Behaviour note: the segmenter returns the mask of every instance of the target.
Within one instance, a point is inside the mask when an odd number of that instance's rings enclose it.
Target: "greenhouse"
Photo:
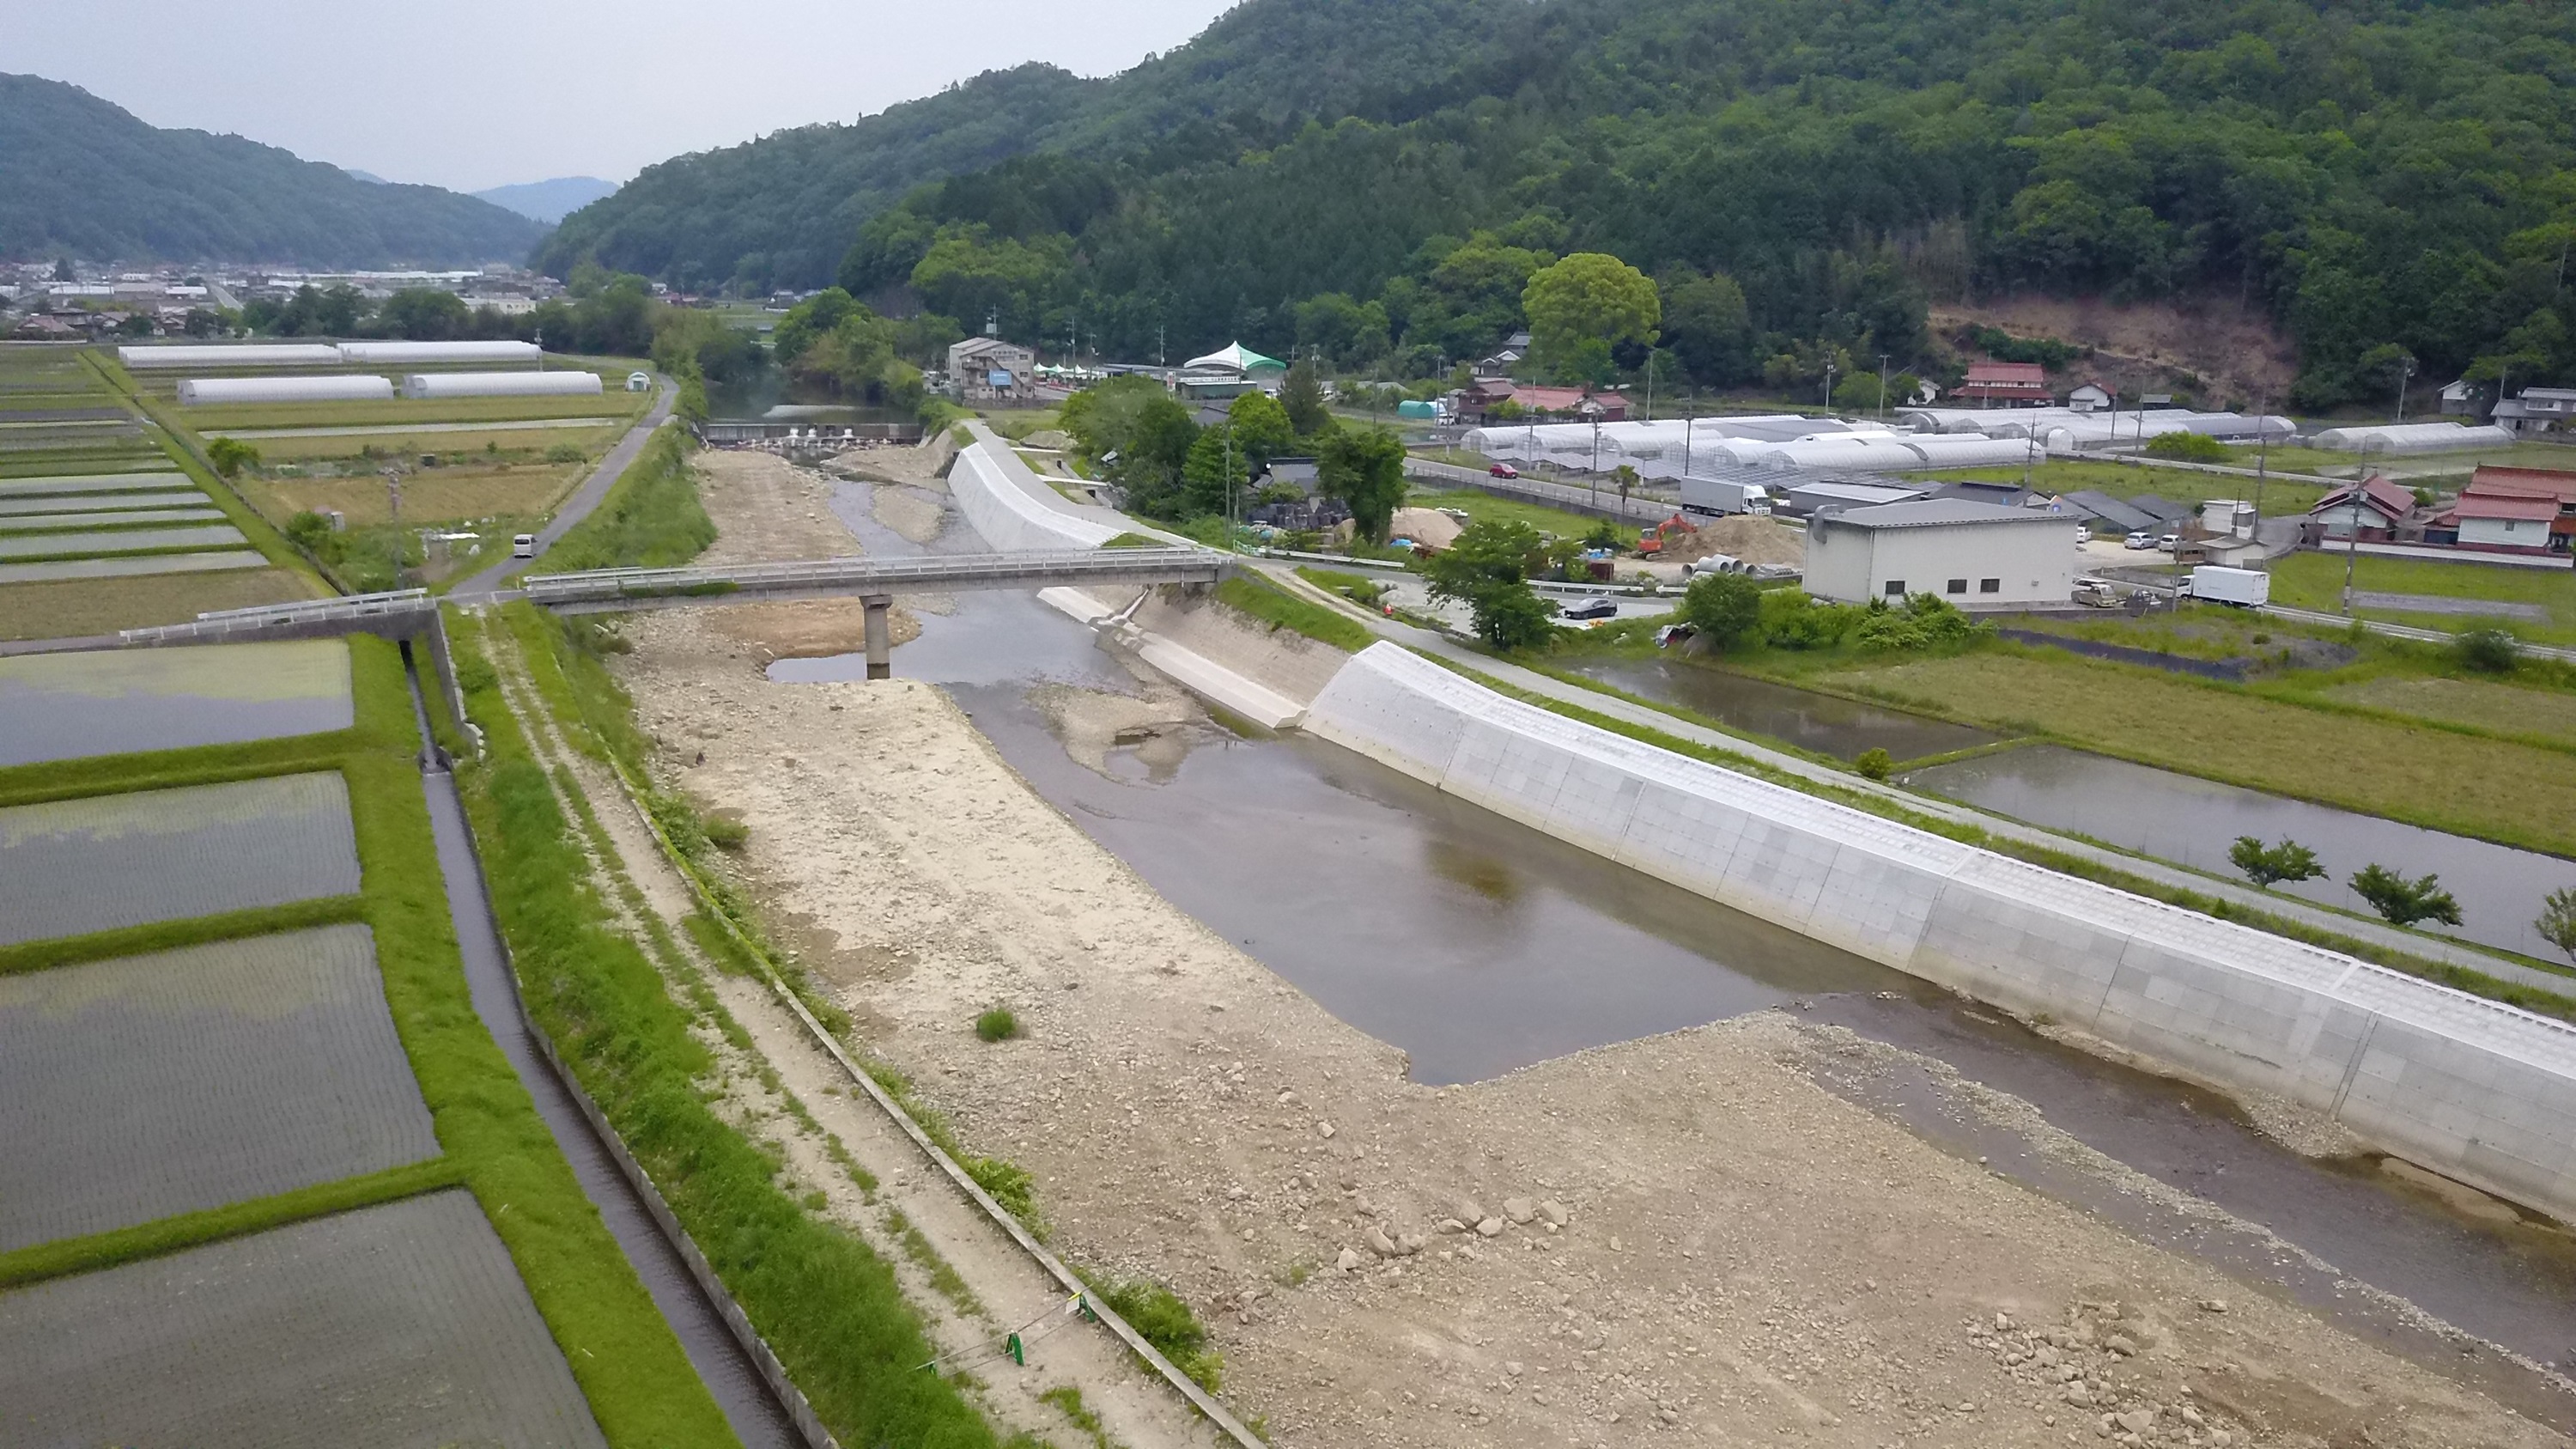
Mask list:
[[[289,403],[391,399],[395,394],[393,384],[386,377],[366,375],[333,375],[327,376],[260,377],[183,380],[177,387],[177,397],[182,406],[253,403]]]
[[[533,343],[505,340],[423,342],[393,341],[348,342],[337,345],[338,360],[349,364],[370,365],[520,362],[534,365],[541,359],[541,350]]]
[[[167,345],[119,346],[118,361],[128,369],[335,366],[343,361],[339,349],[328,344],[226,344],[218,345]]]
[[[2336,428],[2319,432],[2311,441],[2319,448],[2352,452],[2374,451],[2396,455],[2447,452],[2509,445],[2515,441],[2513,433],[2493,424],[2470,426],[2447,421],[2443,422]]]
[[[469,372],[406,375],[401,389],[403,397],[416,399],[498,396],[544,396],[595,395],[603,392],[602,379],[595,373],[584,371],[559,371],[551,372]]]

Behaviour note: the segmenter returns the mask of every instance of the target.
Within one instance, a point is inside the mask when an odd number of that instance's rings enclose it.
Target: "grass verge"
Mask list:
[[[1268,624],[1273,631],[1284,629],[1347,652],[1356,653],[1374,643],[1374,636],[1360,623],[1323,606],[1293,596],[1256,577],[1240,574],[1220,581],[1213,590],[1216,600],[1240,613]]]
[[[469,714],[484,729],[491,754],[466,777],[468,810],[482,845],[493,899],[530,1012],[656,1183],[672,1210],[826,1424],[844,1443],[990,1446],[996,1436],[952,1384],[915,1368],[935,1356],[887,1264],[858,1239],[811,1214],[780,1185],[773,1159],[714,1113],[698,1081],[713,1059],[641,947],[614,929],[546,771],[534,758],[487,665],[468,701]]]
[[[610,567],[666,567],[688,562],[714,542],[716,531],[699,500],[689,458],[688,434],[677,428],[659,429],[611,490],[600,509],[564,535],[546,554],[547,571],[559,573]]]
[[[151,923],[69,937],[60,937],[0,947],[0,976],[222,941],[366,919],[365,898],[359,895],[329,897],[192,918]]]

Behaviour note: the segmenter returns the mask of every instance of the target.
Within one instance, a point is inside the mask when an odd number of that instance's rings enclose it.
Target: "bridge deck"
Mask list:
[[[1193,548],[1170,547],[881,558],[860,557],[720,567],[603,570],[528,578],[521,593],[528,601],[563,614],[669,608],[764,599],[885,596],[908,592],[953,592],[988,589],[1035,589],[1059,585],[1213,582],[1229,567],[1221,555]]]

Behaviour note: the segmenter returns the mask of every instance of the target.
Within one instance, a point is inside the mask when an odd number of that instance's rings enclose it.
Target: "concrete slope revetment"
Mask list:
[[[1503,697],[1391,643],[1379,642],[1344,666],[1309,709],[1304,728],[1485,808],[1705,896],[1990,1003],[2052,1019],[2224,1085],[2279,1095],[2332,1118],[2377,1147],[2563,1219],[2576,1219],[2576,1028],[2340,955],[2038,867],[1651,746]]]

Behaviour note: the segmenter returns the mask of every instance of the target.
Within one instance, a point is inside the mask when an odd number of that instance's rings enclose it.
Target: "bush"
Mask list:
[[[1760,627],[1766,642],[1773,647],[1792,650],[1820,650],[1834,647],[1858,626],[1864,611],[1855,607],[1821,602],[1793,587],[1762,592],[1759,608]]]
[[[2249,835],[2236,838],[2229,851],[2229,860],[2258,887],[2267,888],[2278,882],[2298,882],[2323,876],[2325,872],[2310,849],[2286,837],[2276,846],[2266,847],[2259,838]]]
[[[1855,762],[1855,767],[1862,776],[1873,781],[1884,781],[1890,776],[1893,762],[1889,753],[1884,747],[1871,747],[1860,755]]]
[[[2454,926],[2461,925],[2462,916],[2452,895],[2439,887],[2436,873],[2412,881],[2374,862],[2352,876],[2348,885],[2385,919],[2398,926],[2409,926],[2426,919]]]
[[[981,1013],[974,1022],[974,1032],[984,1042],[995,1043],[1020,1036],[1020,1026],[1014,1013],[1006,1007],[996,1006]]]
[[[579,446],[569,443],[558,443],[548,448],[544,456],[546,462],[557,464],[577,463],[583,461],[585,454]]]
[[[210,442],[207,449],[207,457],[218,473],[228,479],[236,476],[246,467],[256,467],[260,459],[259,451],[250,444],[228,437],[219,437]]]
[[[2200,434],[2176,431],[2159,434],[2150,440],[2143,450],[2146,456],[2190,462],[2219,464],[2228,462],[2232,456],[2228,448],[2217,440]]]
[[[1678,611],[1681,620],[1691,626],[1697,635],[1719,650],[1730,648],[1755,632],[1761,622],[1764,590],[1748,575],[1732,573],[1707,573],[1692,579]]]
[[[1218,1390],[1223,1359],[1206,1348],[1206,1331],[1188,1305],[1167,1289],[1145,1280],[1131,1280],[1099,1288],[1099,1300],[1113,1310],[1177,1367],[1211,1393]]]
[[[720,816],[711,816],[703,820],[703,832],[709,844],[729,852],[739,852],[747,844],[748,828],[742,821]]]
[[[2518,663],[2518,643],[2511,634],[2496,628],[2481,628],[2467,631],[2457,636],[2450,647],[2452,658],[2460,666],[2480,673],[2503,674],[2512,672]]]
[[[308,553],[319,553],[333,531],[329,520],[317,512],[306,510],[297,513],[289,519],[283,531],[290,542]]]

